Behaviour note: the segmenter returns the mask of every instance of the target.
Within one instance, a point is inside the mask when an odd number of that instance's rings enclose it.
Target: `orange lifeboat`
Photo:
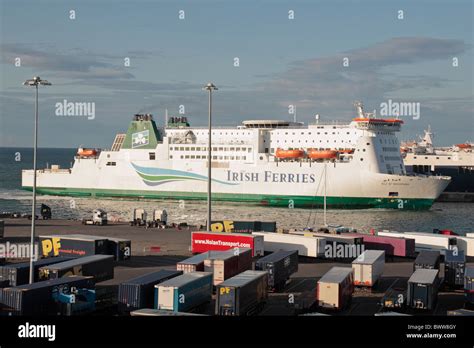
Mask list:
[[[315,150],[313,149],[308,151],[308,157],[312,159],[335,159],[337,156],[338,152],[334,150]]]
[[[341,149],[340,148],[339,153],[346,154],[352,154],[354,153],[354,149]]]
[[[300,158],[304,156],[304,151],[302,150],[287,150],[277,149],[275,156],[278,158],[285,159],[293,159]]]
[[[461,149],[469,149],[473,146],[471,144],[465,143],[463,144],[456,144],[456,148],[457,147]]]
[[[78,155],[84,157],[92,157],[97,155],[97,150],[93,149],[79,148],[77,154]]]

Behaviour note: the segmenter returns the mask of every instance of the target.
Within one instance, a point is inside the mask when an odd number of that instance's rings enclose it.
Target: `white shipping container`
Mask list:
[[[410,238],[415,240],[415,250],[418,252],[424,250],[438,250],[443,255],[445,255],[446,250],[452,248],[452,246],[457,244],[457,238],[454,236],[436,234],[419,232],[403,232],[405,233],[390,231],[381,231],[376,234],[382,236],[393,237],[406,238]],[[458,250],[464,250],[463,248],[458,245]],[[467,250],[465,250],[466,256],[467,254]]]
[[[378,280],[382,274],[384,269],[385,261],[385,251],[377,250],[367,250],[352,262],[352,267],[354,274],[354,284],[358,286],[365,286],[372,287]]]
[[[324,257],[325,252],[326,240],[322,238],[307,236],[302,236],[290,234],[286,234],[267,232],[254,232],[251,234],[256,235],[263,236],[264,240],[264,250],[268,252],[275,252],[281,250],[297,250],[299,256],[318,257]]]
[[[353,272],[351,268],[345,267],[332,267],[317,283],[317,299],[319,307],[334,309],[342,309],[348,305],[351,299],[354,287],[353,282]]]

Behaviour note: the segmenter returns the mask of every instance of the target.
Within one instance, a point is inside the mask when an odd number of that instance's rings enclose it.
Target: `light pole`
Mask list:
[[[211,231],[211,174],[212,160],[211,156],[212,152],[211,150],[212,142],[211,130],[212,126],[212,90],[219,90],[214,84],[209,82],[203,89],[209,91],[208,120],[208,177],[208,181],[207,204],[207,231]]]
[[[31,235],[30,248],[30,262],[29,283],[32,284],[34,280],[33,262],[34,250],[35,223],[35,219],[36,195],[36,181],[37,159],[37,149],[38,127],[38,85],[48,86],[52,84],[51,83],[38,77],[34,77],[33,79],[26,80],[22,85],[29,86],[35,86],[36,90],[35,91],[35,118],[34,141],[33,166],[33,190],[32,213]]]

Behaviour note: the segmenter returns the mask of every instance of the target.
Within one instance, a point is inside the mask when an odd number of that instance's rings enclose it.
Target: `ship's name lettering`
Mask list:
[[[262,173],[252,172],[236,172],[229,170],[227,172],[227,181],[236,182],[257,182],[288,183],[316,183],[316,178],[315,174],[306,174],[284,173],[277,173],[270,171],[266,171]]]

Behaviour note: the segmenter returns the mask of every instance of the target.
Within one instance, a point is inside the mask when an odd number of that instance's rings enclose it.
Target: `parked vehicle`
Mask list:
[[[407,295],[408,297],[407,302],[409,307],[416,309],[433,310],[437,300],[439,285],[438,275],[439,271],[438,269],[431,269],[419,268],[414,272],[408,281],[408,290]]]
[[[421,251],[420,251],[414,263],[414,272],[418,269],[435,269],[439,270],[440,266],[441,256],[439,251],[433,251],[423,250]]]
[[[114,278],[114,273],[113,256],[109,255],[92,255],[46,266],[39,268],[39,277],[41,280],[50,279],[54,279],[71,276],[71,275],[90,276],[94,277],[95,282],[99,282]]]
[[[267,291],[268,282],[267,278],[268,276],[266,271],[254,271],[248,270],[225,281],[218,285],[216,291],[216,315],[233,316],[243,316],[255,314],[262,309],[268,296]]]
[[[147,214],[145,210],[143,209],[141,209],[135,208],[133,212],[133,218],[131,222],[130,220],[130,225],[133,226],[146,226],[147,222]]]
[[[118,294],[118,306],[119,312],[127,312],[145,308],[152,308],[154,304],[154,293],[155,285],[159,284],[165,281],[183,274],[183,271],[161,270],[160,271],[149,273],[139,277],[124,282],[119,285]]]
[[[200,253],[208,251],[223,251],[235,248],[252,248],[252,257],[258,256],[262,256],[264,253],[263,237],[250,234],[224,233],[213,232],[192,232],[191,243],[193,253]]]
[[[41,208],[40,209],[41,215],[43,220],[47,220],[52,218],[52,212],[50,207],[44,204],[41,204]]]
[[[263,236],[264,240],[264,248],[266,252],[273,252],[281,250],[297,250],[299,256],[316,257],[324,257],[325,253],[326,240],[323,238],[302,236],[278,233],[264,232],[253,232],[252,235],[259,236]]]
[[[155,285],[155,308],[158,309],[179,312],[187,312],[195,309],[211,301],[213,273],[209,272],[194,272],[192,273],[186,273],[168,280],[162,283]]]
[[[464,285],[464,276],[466,261],[466,259],[463,251],[452,250],[448,250],[445,255],[444,270],[444,282],[449,286],[456,287]]]
[[[294,250],[289,251],[281,250],[266,256],[256,261],[255,268],[257,270],[268,272],[268,289],[271,291],[279,291],[284,287],[286,282],[292,274],[298,272],[298,251]]]
[[[354,290],[353,277],[353,272],[352,268],[342,267],[332,267],[317,283],[316,292],[316,296],[319,306],[325,308],[337,310],[343,309],[350,304]]]
[[[82,224],[87,225],[96,225],[98,226],[107,225],[108,220],[107,219],[107,212],[101,209],[96,209],[94,210],[93,211],[92,218],[90,219],[84,219],[82,220]]]
[[[80,257],[101,254],[107,254],[108,250],[108,245],[106,237],[98,237],[78,234],[76,235],[39,235],[41,253],[44,257],[57,256],[61,256]]]
[[[56,315],[58,311],[58,306],[52,294],[63,291],[63,289],[69,290],[73,287],[80,289],[94,289],[94,282],[92,277],[72,276],[71,277],[56,279],[2,289],[1,303],[7,307],[7,312],[12,315],[19,315],[24,316],[33,315],[37,316],[52,315]]]
[[[30,262],[25,262],[23,263],[14,263],[6,265],[0,267],[0,279],[8,281],[8,286],[17,286],[29,283]],[[55,264],[74,259],[70,257],[51,257],[37,260],[33,263],[34,273],[34,280],[35,282],[39,280],[39,276],[38,272],[40,268],[46,266]]]
[[[352,267],[354,274],[354,285],[359,286],[364,286],[371,287],[375,285],[381,276],[383,272],[385,264],[385,251],[377,250],[367,250],[358,257],[352,262]]]

